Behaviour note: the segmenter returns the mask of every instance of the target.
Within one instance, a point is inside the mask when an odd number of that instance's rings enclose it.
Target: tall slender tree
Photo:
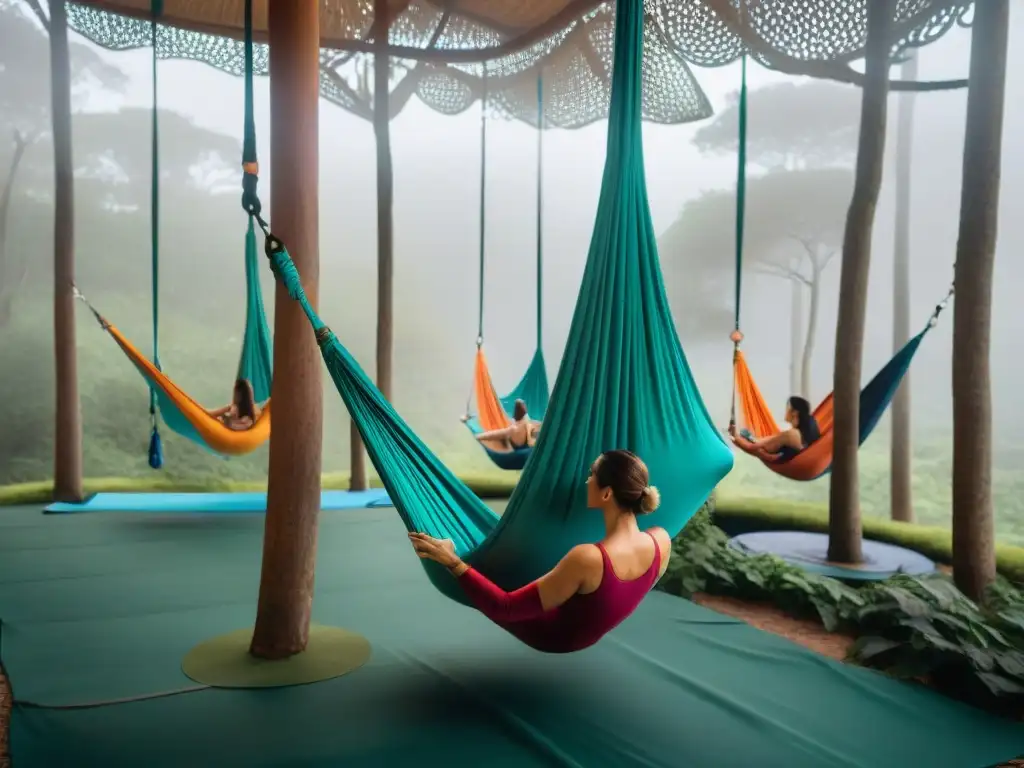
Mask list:
[[[992,419],[990,352],[993,276],[997,236],[1010,0],[987,0],[975,4],[968,91],[960,223],[955,280],[957,296],[954,308],[952,376],[953,398],[953,562],[955,583],[968,596],[980,601],[995,577],[994,526],[991,480],[992,468]]]
[[[72,146],[71,101],[71,72],[65,0],[53,0],[50,4],[49,31],[51,75],[51,110],[54,156],[55,187],[54,250],[54,310],[55,400],[54,499],[64,501],[80,501],[84,498],[81,411],[78,385],[74,283],[74,172]]]
[[[883,173],[890,60],[890,37],[894,8],[890,0],[867,0],[867,39],[865,53],[865,81],[862,93],[860,128],[853,195],[848,213],[843,244],[833,384],[834,400],[833,457],[830,491],[828,558],[837,562],[855,563],[862,561],[862,532],[859,501],[858,453],[859,443],[859,405],[872,233]]]
[[[914,113],[916,95],[912,92],[898,94],[896,153],[896,198],[893,289],[893,352],[897,352],[910,338],[910,239],[911,179]],[[910,372],[907,372],[891,404],[892,431],[891,439],[890,500],[892,520],[913,522],[911,411]],[[911,53],[901,66],[901,80],[912,81],[917,80],[918,64],[916,53]]]

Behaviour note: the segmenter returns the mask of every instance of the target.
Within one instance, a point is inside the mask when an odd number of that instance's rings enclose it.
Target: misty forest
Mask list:
[[[843,226],[853,186],[860,106],[858,88],[751,68],[742,306],[744,348],[769,402],[781,414],[787,394],[800,393],[817,403],[831,388]],[[393,400],[412,426],[449,465],[464,473],[494,471],[460,423],[471,382],[476,327],[480,193],[479,106],[452,117],[436,114],[414,99],[391,123],[395,179],[395,352]],[[159,64],[160,362],[192,395],[210,407],[228,402],[245,308],[242,249],[246,221],[239,205],[242,90],[238,80],[200,64],[170,60]],[[51,328],[53,184],[47,33],[20,4],[5,2],[0,11],[0,485],[45,479],[52,474],[54,373]],[[695,72],[716,112],[710,119],[683,126],[644,125],[648,182],[666,282],[679,335],[708,407],[724,428],[728,420],[734,307],[738,65]],[[151,345],[151,75],[146,51],[108,52],[72,35],[76,283],[143,350]],[[874,232],[864,370],[867,379],[893,352],[893,312],[905,312],[915,333],[948,290],[955,253],[967,92],[891,94],[884,182]],[[325,102],[321,105],[321,305],[368,372],[373,370],[376,262],[373,130],[369,122]],[[487,157],[485,331],[492,373],[499,391],[512,386],[533,350],[536,130],[518,122],[491,120]],[[600,123],[572,131],[546,131],[543,163],[544,347],[554,376],[583,268],[600,182],[605,130]],[[993,482],[998,540],[1024,545],[1024,412],[1016,396],[1020,265],[1010,257],[1024,237],[1024,225],[1013,214],[1024,192],[1024,163],[1018,141],[1004,147],[991,366],[996,410]],[[82,307],[77,331],[86,477],[147,476],[148,388]],[[951,502],[951,317],[946,313],[923,345],[909,376],[913,517],[918,522],[948,527]],[[166,477],[253,480],[265,474],[266,447],[247,457],[224,461],[171,434],[166,437]],[[731,496],[826,501],[829,480],[793,484],[742,455],[720,489]],[[888,414],[861,450],[861,500],[865,516],[886,517],[890,514],[890,418]],[[897,222],[895,183],[901,153],[910,169],[909,282],[905,294],[892,289]],[[966,70],[970,34],[956,32],[914,55],[922,80]],[[349,423],[339,398],[325,397],[324,470],[347,470]],[[255,95],[263,168],[269,168],[267,85],[261,78]],[[899,144],[895,113],[907,101],[912,112],[911,141]],[[1024,106],[1007,101],[1006,135],[1024,122]],[[1014,44],[1024,38],[1019,18],[1011,32],[1010,91],[1014,82]],[[270,270],[263,275],[264,294],[272,295]]]
[[[758,0],[553,0],[535,3],[366,0],[0,0],[0,719],[0,765],[126,764],[408,764],[431,736],[452,764],[561,765],[1024,765],[1024,408],[1017,397],[1024,186],[1024,103],[1017,99],[1024,20],[1008,0],[944,0],[763,3]]]

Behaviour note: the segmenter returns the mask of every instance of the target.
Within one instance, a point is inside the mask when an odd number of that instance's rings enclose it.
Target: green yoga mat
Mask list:
[[[73,709],[15,706],[10,744],[17,767],[60,766],[414,766],[443,765],[711,768],[746,765],[810,768],[834,766],[983,768],[1024,752],[1024,728],[870,671],[834,663],[773,636],[669,595],[651,594],[634,616],[593,649],[564,657],[533,653],[474,612],[439,596],[426,580],[398,520],[376,509],[322,517],[314,621],[365,635],[374,651],[367,665],[343,677],[317,684],[261,690],[206,690],[107,706]],[[259,516],[166,517],[125,514],[46,516],[25,508],[0,510],[0,618],[3,622],[2,655],[18,701],[67,706],[164,693],[196,686],[181,671],[182,658],[199,642],[251,624],[255,610],[263,519]]]

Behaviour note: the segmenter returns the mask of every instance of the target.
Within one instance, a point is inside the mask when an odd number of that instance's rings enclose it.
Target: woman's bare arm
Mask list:
[[[735,444],[742,450],[753,455],[778,453],[783,447],[790,446],[792,439],[788,431],[754,441],[749,440],[741,435],[735,435],[733,439]]]
[[[233,407],[233,403],[228,405],[214,410],[207,410],[207,414],[214,418],[219,418],[225,415],[231,411]]]

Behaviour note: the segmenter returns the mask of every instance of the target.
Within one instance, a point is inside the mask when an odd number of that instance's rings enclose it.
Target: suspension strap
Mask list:
[[[478,349],[483,343],[484,312],[485,266],[486,236],[486,167],[488,79],[488,72],[487,63],[483,62],[481,106],[481,144],[480,177],[479,228],[479,274],[478,297],[478,335],[476,341]]]
[[[243,171],[242,184],[242,206],[249,216],[256,219],[266,233],[267,227],[261,216],[262,208],[257,189],[259,169],[256,144],[256,134],[254,112],[254,55],[253,32],[253,0],[245,0],[244,9],[244,113],[242,167]]]
[[[537,87],[537,156],[536,231],[536,347],[539,351],[542,347],[543,289],[543,146],[544,110],[543,70],[538,74]]]
[[[735,235],[735,272],[734,295],[734,328],[730,336],[733,346],[733,381],[730,418],[730,427],[736,427],[736,389],[735,366],[741,343],[744,337],[740,327],[745,215],[747,148],[747,56],[745,52],[741,59],[741,85],[738,106],[739,133],[738,138],[736,208]]]
[[[153,362],[157,369],[161,369],[159,354],[159,262],[160,186],[158,94],[158,56],[157,43],[158,27],[157,22],[163,12],[163,0],[151,0],[151,38],[152,54],[151,69],[152,91],[151,114],[151,276],[152,336]],[[155,386],[149,385],[149,409],[153,430],[157,428],[157,396]]]

